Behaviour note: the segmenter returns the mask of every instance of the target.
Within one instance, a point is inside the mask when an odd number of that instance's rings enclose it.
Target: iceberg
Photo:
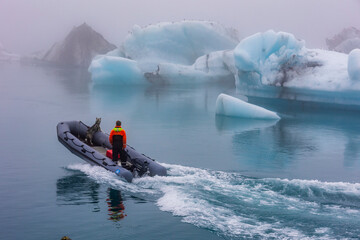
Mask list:
[[[203,21],[181,21],[183,22],[170,23],[166,22],[141,28],[135,24],[132,31],[126,38],[123,44],[116,50],[110,52],[101,58],[95,58],[90,65],[89,70],[92,74],[92,80],[96,83],[104,83],[108,81],[114,82],[114,79],[120,79],[123,73],[119,71],[110,72],[105,65],[108,61],[102,61],[110,55],[112,62],[118,58],[119,62],[127,63],[127,59],[135,62],[143,75],[143,78],[154,83],[188,83],[210,81],[217,79],[230,77],[233,81],[233,74],[227,70],[223,70],[223,58],[232,58],[232,54],[226,54],[226,50],[232,50],[239,43],[236,30],[225,28],[216,23]],[[100,72],[105,72],[108,74],[96,74]],[[121,79],[118,84],[124,83]],[[131,82],[130,78],[127,83]],[[104,67],[104,71],[100,70]],[[135,83],[139,83],[136,79]]]
[[[358,67],[356,57],[342,53],[317,49],[306,49],[304,41],[298,40],[291,34],[279,32],[279,34],[271,30],[264,33],[259,33],[242,40],[234,50],[234,57],[236,69],[235,75],[236,83],[236,87],[239,94],[253,97],[272,98],[310,102],[316,102],[328,107],[327,103],[336,104],[332,106],[343,108],[342,106],[347,105],[347,107],[358,109],[360,106],[360,84],[355,80]],[[352,63],[352,67],[347,65]]]
[[[253,104],[248,103],[244,101],[228,95],[224,94],[220,94],[216,101],[216,114],[221,115],[233,117],[245,118],[260,119],[281,119],[275,112],[270,111],[266,109]]]
[[[236,76],[238,88],[241,88],[242,83],[258,86],[268,85],[269,86],[302,88],[318,90],[332,91],[350,89],[351,87],[347,72],[347,55],[340,53],[316,49],[309,49],[305,48],[305,42],[297,39],[291,34],[281,32],[277,33],[271,30],[264,33],[259,33],[251,36],[240,42],[234,51],[235,64],[238,71]]]
[[[96,83],[100,84],[109,85],[123,84],[124,85],[143,84],[147,83],[147,82],[143,74],[139,68],[136,61],[128,59],[111,56],[100,56],[95,57],[90,66],[89,70],[92,74],[92,78],[96,79]]]
[[[257,33],[238,42],[235,31],[227,29],[216,23],[195,21],[183,21],[175,23],[161,23],[141,28],[136,25],[120,47],[106,54],[94,58],[89,68],[92,75],[92,79],[95,84],[145,84],[149,83],[162,84],[193,84],[215,82],[230,82],[235,84],[238,93],[246,96],[312,102],[336,104],[360,107],[360,84],[358,80],[359,65],[357,50],[350,54],[318,49],[308,49],[305,45],[305,41],[297,39],[293,34],[271,30],[261,33]]]
[[[350,80],[354,82],[356,85],[356,83],[360,83],[360,49],[355,49],[351,51],[348,57],[348,72]]]

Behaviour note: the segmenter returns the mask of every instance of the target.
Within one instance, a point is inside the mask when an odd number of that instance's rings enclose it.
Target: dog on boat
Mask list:
[[[93,145],[92,138],[93,140],[93,136],[96,132],[101,131],[100,125],[101,121],[101,118],[96,118],[95,124],[90,127],[87,131],[86,135],[85,142],[91,145]]]

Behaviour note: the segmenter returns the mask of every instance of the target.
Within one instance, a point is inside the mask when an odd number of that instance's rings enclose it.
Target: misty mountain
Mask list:
[[[334,36],[330,39],[326,39],[326,43],[328,47],[329,50],[331,50],[348,54],[352,50],[356,48],[360,48],[360,30],[354,27],[350,27],[344,29],[339,33]]]
[[[41,60],[63,66],[69,66],[88,67],[93,57],[99,54],[104,54],[116,48],[116,46],[108,42],[102,35],[95,31],[88,25],[85,23],[77,27],[74,27],[71,31],[62,42],[56,43],[45,53]]]

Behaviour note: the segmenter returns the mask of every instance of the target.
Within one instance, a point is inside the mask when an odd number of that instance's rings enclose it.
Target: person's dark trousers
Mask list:
[[[121,148],[113,148],[113,160],[114,162],[118,161],[118,154],[120,154],[120,159],[122,163],[125,163],[126,161],[126,155],[125,151]]]
[[[118,155],[121,151],[121,148],[116,148],[114,147],[112,151],[113,157],[113,161],[116,162],[118,161]]]
[[[127,159],[126,157],[126,153],[124,149],[121,149],[120,152],[120,159],[123,166],[124,162],[125,164]]]

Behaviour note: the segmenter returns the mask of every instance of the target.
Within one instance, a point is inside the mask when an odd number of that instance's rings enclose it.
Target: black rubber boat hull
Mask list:
[[[135,167],[133,171],[129,171],[129,170],[117,165],[110,159],[96,150],[96,149],[84,143],[79,139],[85,139],[86,133],[89,127],[81,121],[69,121],[65,122],[60,122],[57,126],[57,133],[59,141],[74,154],[91,164],[100,166],[124,178],[130,183],[135,176],[141,176],[147,173],[148,175],[153,176],[157,175],[162,176],[166,176],[167,172],[166,168],[145,155],[139,153],[133,148],[128,145],[125,149],[127,156],[127,161],[131,163]],[[93,145],[109,149],[112,147],[109,141],[109,135],[103,132],[96,132],[93,136]]]

